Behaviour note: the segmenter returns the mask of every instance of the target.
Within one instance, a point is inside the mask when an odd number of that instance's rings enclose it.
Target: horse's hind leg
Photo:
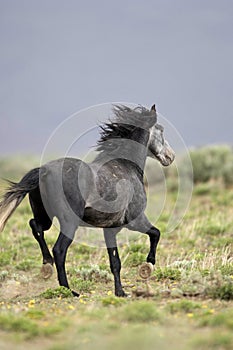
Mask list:
[[[44,238],[44,231],[50,229],[52,222],[48,216],[44,208],[38,189],[29,194],[29,198],[32,209],[34,216],[33,220],[32,218],[29,223],[32,230],[33,235],[39,244],[41,251],[43,259],[42,273],[44,278],[48,278],[52,275],[52,270],[51,266],[52,266],[54,261],[52,256],[49,251],[48,247]],[[47,265],[49,263],[50,267]]]
[[[120,258],[118,252],[117,244],[116,239],[116,234],[121,230],[117,228],[113,229],[109,228],[111,229],[104,229],[104,236],[106,244],[109,257],[111,272],[113,273],[115,286],[115,295],[120,297],[124,297],[127,296],[122,287],[120,276],[121,264]]]
[[[52,265],[53,265],[53,258],[50,253],[47,245],[44,238],[44,232],[42,226],[38,223],[36,219],[31,219],[29,222],[30,226],[32,230],[33,235],[38,242],[41,249],[43,260],[43,264],[47,264],[48,263]]]

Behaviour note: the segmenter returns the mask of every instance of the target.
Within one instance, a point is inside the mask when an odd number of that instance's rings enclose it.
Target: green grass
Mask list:
[[[73,276],[70,280],[70,284],[72,289],[77,290],[79,292],[83,293],[87,293],[94,289],[95,289],[95,283],[92,281],[78,278],[74,277]]]
[[[20,262],[20,263],[16,265],[16,269],[23,271],[28,271],[36,266],[34,259],[24,259],[24,260]]]
[[[127,303],[127,300],[124,298],[119,298],[113,295],[112,295],[102,298],[102,305],[106,307],[112,306],[117,307]]]
[[[103,266],[93,265],[91,266],[83,266],[80,268],[74,268],[72,272],[72,276],[75,278],[77,278],[77,277],[82,280],[93,282],[107,282],[112,281],[112,276],[109,271],[110,270],[107,270],[108,267],[104,265]]]
[[[233,340],[232,336],[228,333],[224,334],[224,333],[219,334],[211,333],[211,336],[205,337],[204,336],[201,338],[194,341],[193,342],[192,344],[195,349],[201,349],[205,350],[214,349],[220,349],[231,350],[233,346]]]
[[[201,309],[201,304],[202,303],[191,300],[185,299],[180,300],[175,302],[172,302],[167,305],[167,309],[173,314],[178,313],[191,313],[199,309]]]
[[[60,298],[68,298],[72,297],[72,292],[66,288],[60,286],[54,289],[50,288],[49,288],[40,295],[42,299],[43,298],[47,299]]]
[[[143,254],[139,252],[133,252],[129,254],[128,255],[128,256],[125,262],[125,265],[129,267],[133,267],[138,266],[145,261],[145,254]]]
[[[157,268],[155,272],[156,279],[159,281],[162,280],[168,280],[166,279],[173,281],[177,281],[181,279],[181,271],[177,268],[163,267],[165,268]]]
[[[139,301],[136,303],[130,303],[123,309],[121,314],[119,314],[119,318],[121,322],[135,323],[138,324],[143,323],[147,323],[161,321],[162,316],[160,312],[158,311],[156,303],[152,303],[148,301]]]
[[[39,323],[34,320],[42,319],[42,313],[38,312],[35,314],[34,312],[34,317],[32,317],[33,314],[28,312],[27,314],[23,315],[17,315],[9,313],[0,315],[0,329],[7,332],[11,333],[16,336],[16,335],[20,334],[22,338],[27,340],[32,338],[39,337],[48,336],[48,337],[60,332],[68,325],[68,322],[63,320],[55,321],[52,323]],[[39,314],[41,317],[38,317]]]
[[[1,314],[0,317],[0,327],[2,330],[10,332],[23,333],[27,338],[30,337],[38,336],[39,334],[39,328],[37,324],[24,316],[17,316],[13,314]]]

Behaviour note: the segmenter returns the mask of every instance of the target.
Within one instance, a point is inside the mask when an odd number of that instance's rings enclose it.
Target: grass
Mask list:
[[[207,289],[207,293],[211,298],[225,300],[233,300],[233,285],[232,281],[228,281],[230,282],[225,282],[222,284],[218,286],[214,286]]]
[[[77,290],[82,293],[88,293],[94,289],[95,289],[95,283],[92,281],[78,278],[74,277],[72,277],[70,281],[71,287],[72,289]]]
[[[47,336],[51,336],[59,332],[65,328],[68,324],[68,322],[63,320],[56,321],[52,323],[45,323],[47,322],[41,323],[35,321],[41,320],[44,315],[41,311],[38,311],[33,313],[28,312],[27,314],[23,315],[16,315],[12,313],[4,314],[0,314],[0,326],[1,330],[12,334],[16,336],[20,334],[22,339],[25,340],[31,339],[37,337]]]
[[[58,287],[54,289],[52,288],[48,288],[45,292],[41,293],[41,297],[46,299],[61,298],[67,298],[72,297],[72,292],[66,288],[61,286]]]
[[[138,275],[138,267],[145,261],[149,247],[148,238],[144,235],[128,235],[119,248],[119,252],[122,258],[122,282],[129,298],[118,298],[113,295],[114,287],[106,250],[98,247],[90,247],[86,244],[73,243],[68,252],[66,266],[71,287],[82,295],[75,299],[70,292],[58,286],[56,273],[48,280],[43,280],[40,274],[42,262],[38,244],[33,237],[27,224],[31,216],[28,200],[24,200],[6,226],[0,237],[0,349],[22,349],[26,347],[37,349],[56,350],[73,348],[89,350],[100,349],[143,349],[147,347],[170,349],[172,343],[173,349],[231,349],[233,345],[232,321],[233,317],[233,254],[232,250],[233,236],[233,227],[232,188],[225,187],[223,183],[211,181],[195,185],[192,199],[189,210],[179,226],[169,233],[166,229],[175,200],[175,193],[168,192],[165,206],[156,224],[161,230],[161,239],[158,247],[156,267],[149,282],[154,295],[146,298],[135,296],[134,290],[147,288]],[[152,220],[160,194],[155,187],[150,190],[150,206],[147,212]],[[56,241],[57,229],[53,226],[46,237],[50,250]],[[102,231],[97,230],[92,232],[102,239]]]
[[[123,305],[121,304],[126,304],[127,300],[124,298],[119,298],[113,295],[109,295],[109,296],[102,298],[102,305],[106,307],[112,306],[117,307]]]
[[[177,268],[165,267],[161,268],[156,269],[155,274],[157,280],[159,281],[164,280],[177,281],[181,279],[181,271]]]
[[[201,303],[192,300],[184,299],[174,302],[170,302],[167,306],[167,310],[171,312],[172,314],[181,313],[191,313],[197,310],[197,309],[201,309]]]
[[[162,315],[161,317],[161,312],[157,310],[156,305],[152,305],[150,301],[143,301],[141,300],[136,303],[129,303],[123,310],[122,314],[119,314],[120,321],[123,322],[140,324],[141,323],[147,323],[161,321]]]

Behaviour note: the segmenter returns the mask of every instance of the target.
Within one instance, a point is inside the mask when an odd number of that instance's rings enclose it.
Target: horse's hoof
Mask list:
[[[115,294],[117,297],[128,297],[128,294],[123,291],[125,290],[119,290],[121,291],[116,291]]]
[[[80,295],[80,294],[72,290],[72,293],[74,297],[79,297]]]
[[[153,271],[154,267],[151,263],[146,262],[142,264],[139,268],[139,276],[143,279],[148,279],[151,275]]]
[[[43,264],[41,268],[41,274],[44,279],[48,279],[52,276],[53,272],[53,266],[51,264],[47,263],[45,264]]]

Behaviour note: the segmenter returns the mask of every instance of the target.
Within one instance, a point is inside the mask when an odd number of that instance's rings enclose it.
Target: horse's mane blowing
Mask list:
[[[132,109],[124,105],[115,105],[113,108],[114,117],[104,124],[100,126],[100,138],[97,144],[97,151],[102,151],[111,149],[113,145],[112,144],[113,139],[128,139],[132,133],[135,128],[139,128],[146,129],[150,128],[152,125],[156,123],[156,113],[153,113],[145,107],[141,106]]]

